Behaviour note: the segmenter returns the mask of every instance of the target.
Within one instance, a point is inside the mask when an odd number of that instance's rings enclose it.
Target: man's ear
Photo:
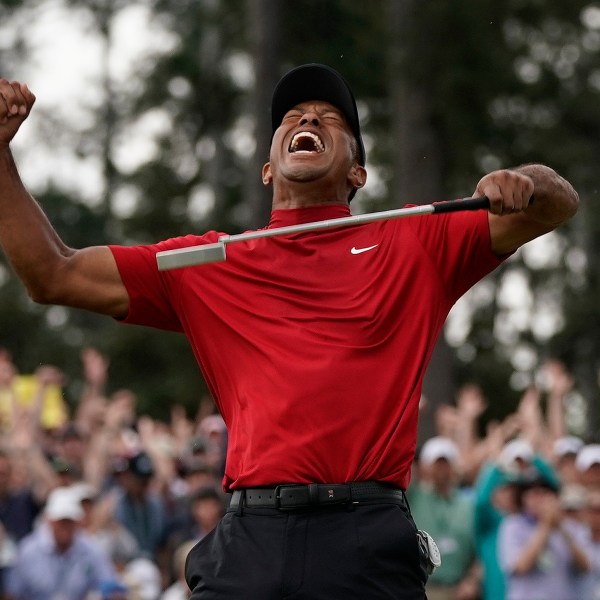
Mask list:
[[[366,169],[362,166],[355,162],[351,168],[348,174],[348,181],[352,188],[358,189],[362,188],[365,184],[367,179],[367,173]]]
[[[262,172],[262,180],[264,185],[267,186],[271,184],[273,179],[270,162],[268,162],[263,165]]]

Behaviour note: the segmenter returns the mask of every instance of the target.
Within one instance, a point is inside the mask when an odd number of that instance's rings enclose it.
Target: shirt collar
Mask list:
[[[323,220],[340,218],[350,216],[350,208],[348,204],[330,204],[291,209],[277,209],[272,211],[270,220],[267,228],[269,229]]]

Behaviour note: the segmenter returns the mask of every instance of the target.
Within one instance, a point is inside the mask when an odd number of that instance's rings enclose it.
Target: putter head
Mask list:
[[[207,244],[158,252],[156,258],[159,271],[169,270],[186,267],[213,263],[226,260],[225,244],[222,242]]]

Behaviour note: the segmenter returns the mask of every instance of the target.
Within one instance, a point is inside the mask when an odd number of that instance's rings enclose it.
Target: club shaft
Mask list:
[[[352,226],[381,220],[462,210],[473,210],[489,207],[489,202],[485,196],[480,198],[470,198],[434,204],[424,205],[357,215],[339,218],[299,224],[270,229],[267,229],[219,237],[219,241],[225,244],[268,237],[288,235],[332,228]]]
[[[238,234],[221,236],[217,243],[190,247],[167,251],[157,253],[158,270],[165,270],[215,262],[225,259],[225,244],[248,241],[261,238],[289,235],[327,229],[352,226],[381,220],[459,211],[485,209],[489,208],[489,201],[486,196],[475,198],[467,198],[437,203],[357,215],[268,229],[264,229]]]

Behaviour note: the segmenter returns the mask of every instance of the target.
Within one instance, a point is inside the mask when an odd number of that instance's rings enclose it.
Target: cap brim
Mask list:
[[[361,135],[359,118],[355,100],[349,85],[337,71],[325,65],[313,63],[299,66],[285,74],[275,88],[272,99],[271,114],[273,132],[278,128],[287,112],[294,107],[303,102],[314,100],[325,101],[340,109],[353,133],[358,144],[359,163],[364,166],[366,158],[364,146]]]

